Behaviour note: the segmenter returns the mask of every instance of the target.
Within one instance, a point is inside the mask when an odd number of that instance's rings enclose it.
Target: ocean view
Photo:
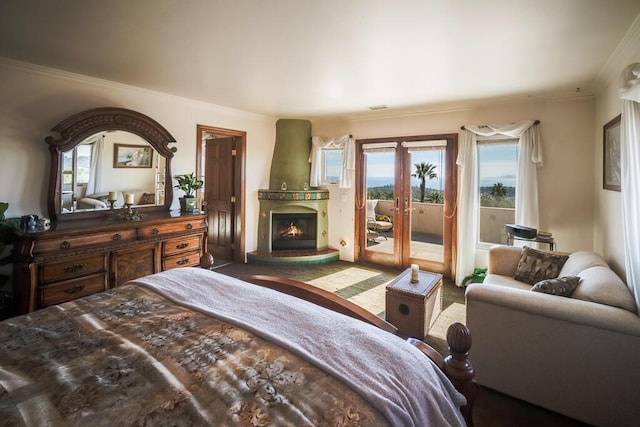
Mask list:
[[[482,177],[480,180],[480,187],[487,187],[492,186],[496,183],[500,182],[506,187],[516,187],[516,179],[515,175],[504,175],[506,176],[494,177]],[[380,187],[388,185],[393,185],[393,177],[367,177],[367,188]],[[426,187],[434,189],[444,189],[444,184],[439,178],[434,180],[430,180],[426,182]],[[411,187],[420,186],[420,180],[412,177],[411,183]]]

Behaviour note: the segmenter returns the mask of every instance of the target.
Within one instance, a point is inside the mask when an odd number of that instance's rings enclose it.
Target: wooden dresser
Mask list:
[[[145,215],[141,221],[126,221],[114,219],[86,219],[53,223],[51,230],[39,232],[16,232],[14,250],[16,258],[14,274],[14,291],[18,300],[18,312],[22,314],[119,286],[129,280],[173,268],[199,265],[201,255],[206,251],[207,222],[205,214],[183,214],[172,212],[163,212]]]

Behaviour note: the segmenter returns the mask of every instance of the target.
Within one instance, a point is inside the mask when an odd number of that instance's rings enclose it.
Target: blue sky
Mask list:
[[[493,144],[481,146],[480,154],[480,186],[489,186],[499,182],[507,186],[515,186],[516,164],[516,145]],[[393,182],[394,170],[394,159],[395,153],[372,153],[367,155],[368,182],[373,186],[382,185]],[[435,164],[438,179],[427,181],[427,188],[442,188],[440,179],[444,174],[444,152],[435,151],[424,151],[412,153],[411,164],[423,162]],[[412,185],[419,185],[420,181],[412,177]],[[414,167],[411,172],[416,172]]]

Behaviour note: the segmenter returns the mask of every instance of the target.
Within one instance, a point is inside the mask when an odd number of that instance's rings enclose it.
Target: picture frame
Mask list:
[[[153,159],[153,148],[150,146],[139,145],[121,144],[116,143],[114,146],[113,168],[151,168]]]
[[[621,192],[621,173],[620,150],[621,139],[620,131],[621,115],[619,115],[604,125],[603,132],[603,189]]]

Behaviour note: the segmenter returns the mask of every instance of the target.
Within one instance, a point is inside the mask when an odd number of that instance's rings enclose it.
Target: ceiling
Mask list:
[[[402,0],[261,0],[1,0],[0,5],[0,56],[158,91],[246,111],[278,117],[312,117],[328,115],[356,115],[366,113],[371,106],[387,105],[387,112],[418,110],[430,105],[463,103],[490,99],[559,96],[579,91],[589,93],[605,63],[640,13],[640,0]]]

